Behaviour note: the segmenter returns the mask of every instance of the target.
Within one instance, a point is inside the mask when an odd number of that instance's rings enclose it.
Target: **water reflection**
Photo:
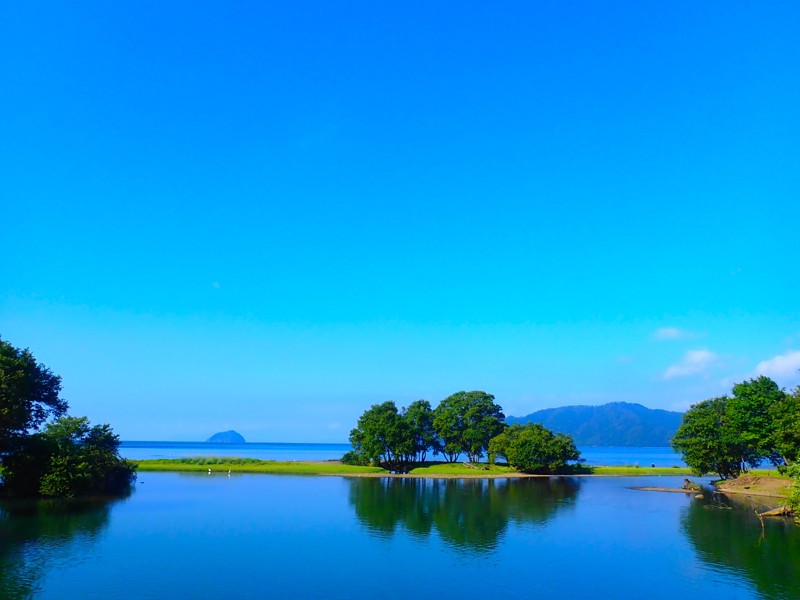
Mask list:
[[[765,519],[763,531],[760,521],[755,515],[753,506],[744,501],[726,498],[724,503],[732,509],[720,508],[713,503],[696,502],[689,505],[682,519],[682,529],[695,549],[699,558],[712,570],[733,573],[750,581],[763,598],[800,598],[800,537],[797,526],[789,519],[781,518]]]
[[[581,485],[578,479],[569,478],[491,479],[485,480],[473,479],[455,480],[451,479],[357,478],[350,480],[349,500],[359,521],[373,534],[382,537],[391,537],[399,527],[416,538],[427,538],[433,529],[448,544],[458,550],[487,551],[494,549],[509,523],[543,525],[560,509],[573,506]]]
[[[106,500],[86,501],[14,501],[0,502],[0,597],[11,599],[32,598],[36,593],[39,582],[48,569],[60,561],[68,561],[73,547],[85,552],[86,547],[94,542],[108,524],[110,509],[114,501]]]

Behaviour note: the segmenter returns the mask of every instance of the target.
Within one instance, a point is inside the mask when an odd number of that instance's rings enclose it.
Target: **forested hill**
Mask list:
[[[569,406],[540,410],[523,417],[509,417],[505,420],[508,424],[533,422],[542,424],[553,431],[572,435],[576,445],[609,446],[669,446],[670,441],[681,423],[682,413],[647,408],[639,404],[620,402],[616,402],[598,406]]]

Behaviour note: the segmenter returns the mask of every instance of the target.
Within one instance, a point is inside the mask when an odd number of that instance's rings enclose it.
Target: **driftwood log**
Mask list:
[[[463,465],[470,468],[478,470],[488,470],[488,467],[484,465],[477,465],[473,463],[467,462],[463,462]]]
[[[767,511],[760,513],[758,513],[759,517],[773,517],[790,516],[795,513],[792,508],[786,505],[784,505],[777,508]]]

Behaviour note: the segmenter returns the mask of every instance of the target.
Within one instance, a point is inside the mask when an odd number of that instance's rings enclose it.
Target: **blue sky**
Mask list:
[[[0,334],[61,374],[72,412],[111,424],[124,439],[198,440],[232,427],[251,441],[345,441],[359,414],[372,403],[392,399],[402,406],[422,397],[434,403],[460,389],[484,389],[513,416],[552,406],[627,401],[679,411],[760,372],[788,387],[800,384],[799,242],[800,45],[795,40],[800,7],[794,2],[744,3],[540,2],[268,3],[242,2],[9,3],[0,16],[0,194],[6,260],[0,262]]]

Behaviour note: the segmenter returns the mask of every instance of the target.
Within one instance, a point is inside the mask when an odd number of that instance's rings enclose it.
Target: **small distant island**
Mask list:
[[[243,436],[234,430],[230,430],[216,433],[206,440],[208,442],[226,444],[244,444],[246,442]]]

